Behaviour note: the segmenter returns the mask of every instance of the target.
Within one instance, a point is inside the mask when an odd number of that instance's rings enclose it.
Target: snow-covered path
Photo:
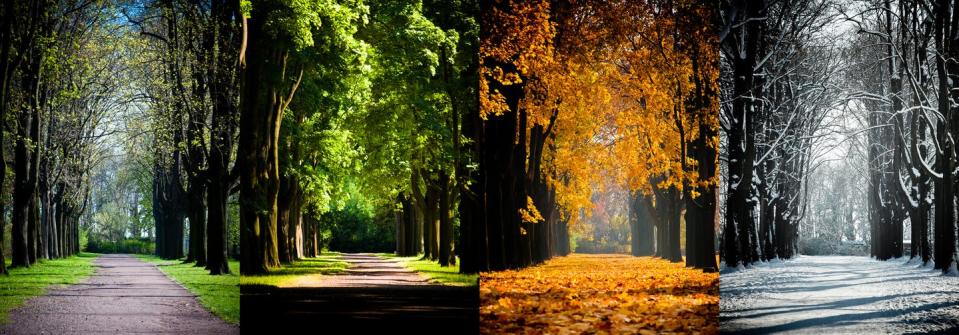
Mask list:
[[[720,323],[722,332],[769,333],[773,332],[786,333],[871,334],[940,332],[953,333],[959,332],[959,277],[941,275],[940,271],[911,264],[905,264],[905,260],[876,261],[866,257],[840,256],[801,256],[793,260],[763,264],[742,271],[722,273],[720,277]]]

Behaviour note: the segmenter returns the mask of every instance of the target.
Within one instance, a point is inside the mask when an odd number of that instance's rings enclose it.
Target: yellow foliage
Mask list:
[[[530,223],[536,223],[544,221],[544,219],[541,214],[537,209],[533,200],[531,197],[527,196],[527,207],[518,210],[521,218],[523,222]],[[525,236],[525,229],[523,234]]]
[[[542,159],[541,170],[549,186],[556,190],[556,201],[563,217],[574,229],[580,214],[590,215],[592,193],[602,191],[607,181],[626,186],[631,190],[649,194],[655,189],[688,190],[691,196],[698,195],[697,188],[714,186],[719,182],[715,176],[703,180],[697,171],[699,163],[687,153],[688,145],[700,137],[700,124],[719,129],[718,99],[689,104],[705,91],[717,91],[718,63],[715,35],[706,25],[681,24],[675,13],[682,11],[702,22],[709,22],[709,9],[679,1],[673,10],[656,10],[647,2],[576,1],[563,10],[570,11],[561,17],[551,17],[550,1],[539,0],[509,2],[507,11],[493,5],[488,24],[491,38],[482,39],[480,47],[480,87],[481,115],[485,117],[511,112],[524,112],[527,120],[525,139],[532,139],[531,133],[553,125]],[[510,106],[500,92],[490,87],[522,87],[523,93],[516,106]],[[718,135],[708,140],[709,146],[718,147]]]

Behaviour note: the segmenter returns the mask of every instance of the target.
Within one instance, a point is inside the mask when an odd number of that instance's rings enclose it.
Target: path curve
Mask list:
[[[239,328],[223,321],[202,307],[193,294],[164,275],[156,266],[127,255],[103,255],[94,260],[95,274],[78,284],[51,290],[45,295],[30,299],[25,305],[11,311],[9,323],[0,328],[0,334],[98,334],[109,333],[134,334],[239,334]]]

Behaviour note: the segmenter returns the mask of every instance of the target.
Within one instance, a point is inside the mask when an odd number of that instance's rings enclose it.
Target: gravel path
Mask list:
[[[776,261],[735,272],[723,272],[720,277],[720,317],[721,331],[749,333],[848,334],[925,333],[929,332],[952,333],[959,332],[959,277],[941,275],[941,271],[906,263],[906,259],[878,261],[865,257],[837,256],[801,256],[796,259],[783,262]]]
[[[77,284],[49,291],[46,295],[34,298],[10,313],[11,322],[0,328],[0,334],[99,334],[116,333],[129,334],[133,333],[156,334],[239,334],[239,327],[228,324],[212,314],[200,305],[194,295],[167,277],[153,265],[127,255],[104,255],[94,260],[96,271],[93,276]]]
[[[424,277],[404,267],[394,260],[383,259],[372,254],[343,254],[341,259],[350,263],[350,268],[335,275],[309,276],[283,287],[259,286],[241,286],[241,318],[244,322],[243,333],[262,334],[296,333],[306,329],[346,329],[348,334],[385,334],[384,329],[402,334],[411,333],[420,335],[435,334],[475,334],[479,331],[478,287],[449,286],[431,283]]]
[[[396,261],[382,258],[373,254],[361,253],[343,253],[339,259],[349,263],[349,268],[341,272],[331,275],[306,276],[295,281],[289,286],[296,287],[380,287],[394,285],[432,285],[428,279],[405,267]]]

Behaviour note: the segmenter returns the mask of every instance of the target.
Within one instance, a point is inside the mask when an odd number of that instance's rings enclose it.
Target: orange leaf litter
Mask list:
[[[685,268],[683,263],[672,263],[658,258],[621,255],[596,255],[574,254],[569,256],[554,258],[540,265],[524,269],[482,273],[480,277],[481,316],[481,334],[605,334],[718,333],[719,273],[704,273],[700,270]]]

